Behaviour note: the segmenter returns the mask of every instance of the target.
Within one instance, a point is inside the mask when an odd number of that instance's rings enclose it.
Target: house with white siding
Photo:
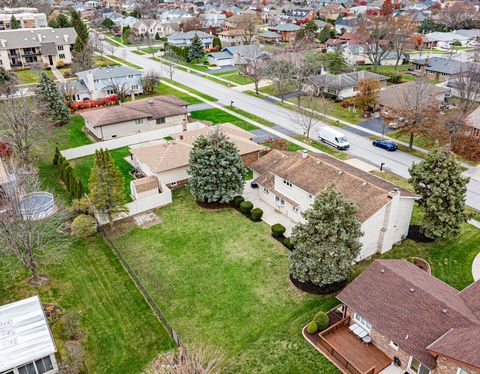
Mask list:
[[[408,191],[332,157],[324,154],[310,154],[306,151],[293,153],[284,151],[273,150],[248,167],[253,170],[253,176],[259,187],[256,191],[259,199],[265,202],[296,223],[305,222],[302,213],[310,208],[316,196],[320,194],[329,185],[334,184],[346,200],[354,202],[358,207],[357,217],[361,224],[361,229],[364,234],[360,239],[362,246],[358,261],[369,257],[377,253],[384,253],[390,250],[393,244],[406,238],[416,196]]]

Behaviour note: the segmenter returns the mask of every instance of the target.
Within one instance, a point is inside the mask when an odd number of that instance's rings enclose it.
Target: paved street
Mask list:
[[[258,98],[232,89],[226,86],[218,84],[197,75],[178,70],[174,74],[174,80],[198,91],[216,98],[224,105],[230,105],[232,100],[236,107],[260,117],[267,119],[277,125],[299,134],[304,132],[295,120],[295,112]],[[349,152],[353,156],[377,166],[383,163],[385,169],[408,179],[408,167],[414,162],[420,161],[420,159],[403,152],[388,152],[371,146],[371,140],[342,128],[351,145]],[[161,72],[163,65],[144,56],[135,54],[128,51],[125,59],[132,63],[143,67],[145,72],[152,71]],[[480,181],[473,181],[468,185],[467,201],[468,205],[480,210]],[[114,54],[120,57],[122,47],[117,47]]]

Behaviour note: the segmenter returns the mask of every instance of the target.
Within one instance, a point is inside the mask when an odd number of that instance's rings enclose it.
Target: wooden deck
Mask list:
[[[342,320],[319,334],[316,347],[345,373],[352,374],[374,374],[378,373],[391,364],[391,360],[385,354],[372,343],[367,345],[360,341],[348,328],[348,320]]]

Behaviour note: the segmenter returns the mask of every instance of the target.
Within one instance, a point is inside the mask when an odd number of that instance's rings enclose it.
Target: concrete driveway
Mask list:
[[[255,207],[262,209],[264,213],[263,212],[262,220],[266,223],[271,226],[278,223],[282,224],[286,229],[285,236],[289,237],[293,228],[296,224],[295,222],[275,209],[270,205],[265,202],[258,197],[259,188],[255,188],[255,189],[250,186],[251,181],[247,181],[244,188],[243,197],[247,200],[251,201]]]

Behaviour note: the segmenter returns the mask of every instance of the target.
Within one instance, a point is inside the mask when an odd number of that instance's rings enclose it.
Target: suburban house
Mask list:
[[[230,46],[234,46],[241,45],[245,44],[245,31],[238,29],[233,29],[229,30],[223,31],[217,34],[221,42],[221,45],[225,47]]]
[[[480,374],[480,280],[460,291],[443,282],[425,270],[403,259],[389,260],[374,260],[374,262],[337,295],[337,299],[343,303],[339,309],[342,313],[342,319],[318,334],[317,348],[346,373],[377,373],[388,367],[387,373],[430,374]],[[339,361],[337,357],[344,357],[343,363]]]
[[[466,119],[467,124],[471,129],[471,133],[470,131],[471,136],[475,137],[476,138],[480,138],[480,107],[477,107],[473,112],[468,115]]]
[[[328,73],[312,76],[309,79],[309,83],[305,85],[304,90],[313,94],[316,95],[323,93],[331,94],[342,100],[351,97],[356,96],[359,84],[362,80],[369,79],[375,79],[381,82],[382,87],[386,87],[387,81],[389,77],[378,74],[368,71],[361,70],[356,72],[340,74],[337,75]]]
[[[213,130],[209,127],[192,131],[187,131],[179,135],[173,136],[175,139],[162,144],[157,144],[133,147],[130,150],[133,160],[133,164],[147,176],[156,176],[160,182],[164,184],[169,188],[180,186],[188,182],[189,176],[187,172],[189,156],[195,139],[201,135],[206,136]],[[252,141],[254,135],[231,124],[225,123],[214,127],[225,133],[229,141],[235,144],[244,163],[247,166],[258,160],[260,153],[266,150],[266,148]]]
[[[171,35],[167,37],[167,43],[174,46],[182,47],[186,47],[191,45],[191,40],[196,34],[200,39],[204,45],[205,49],[211,48],[213,44],[213,35],[206,33],[202,31],[195,30],[193,31],[176,33]]]
[[[426,74],[428,78],[440,81],[450,80],[455,78],[463,72],[468,71],[470,67],[470,63],[462,61],[451,59],[439,57],[429,57],[420,60],[412,61],[415,71],[420,71]]]
[[[210,63],[218,66],[235,65],[242,65],[247,64],[251,61],[256,60],[262,60],[266,59],[268,55],[264,52],[262,52],[259,46],[255,45],[245,45],[243,46],[235,46],[224,48],[222,52],[214,52],[207,55],[208,61]]]
[[[85,126],[90,133],[100,140],[105,140],[159,129],[177,126],[182,126],[186,123],[188,111],[186,102],[176,97],[175,96],[159,96],[127,102],[117,106],[111,106],[98,109],[93,109],[80,113],[85,120]]]
[[[276,44],[281,42],[282,40],[282,35],[279,33],[267,30],[263,32],[258,35],[258,40],[263,43],[272,44]]]
[[[284,19],[288,20],[290,22],[299,24],[304,23],[305,23],[314,19],[316,15],[316,13],[315,9],[292,9],[294,10],[287,11],[285,12]]]
[[[412,81],[404,83],[385,87],[385,88],[380,91],[377,102],[384,112],[390,109],[397,110],[407,107],[413,100],[417,100],[415,96],[417,92],[422,96],[418,99],[420,102],[422,107],[426,107],[429,105],[436,104],[440,106],[445,100],[446,88],[426,83],[425,84]]]
[[[135,36],[145,36],[153,40],[156,37],[157,33],[159,37],[163,37],[163,30],[159,21],[154,19],[140,19],[132,26],[132,31]]]
[[[279,24],[275,26],[271,27],[269,27],[269,31],[277,34],[281,35],[281,37],[280,41],[282,42],[293,43],[296,41],[298,32],[299,31],[301,27],[295,24],[287,23],[283,24]]]
[[[0,372],[6,374],[21,374],[25,373],[38,374],[53,374],[58,372],[58,367],[55,357],[56,347],[40,300],[38,296],[34,296],[25,299],[1,306],[0,307]]]
[[[361,252],[357,260],[365,259],[377,253],[384,253],[390,250],[393,244],[404,239],[407,235],[414,203],[416,197],[411,193],[388,182],[325,154],[310,154],[306,151],[293,153],[284,151],[273,150],[248,167],[253,170],[253,176],[259,187],[257,190],[258,198],[274,208],[295,223],[305,222],[301,214],[310,208],[316,196],[331,184],[335,185],[347,200],[355,202],[358,207],[357,217],[361,223],[361,229],[364,234],[360,240],[362,244]]]
[[[372,64],[372,62],[365,51],[364,47],[361,45],[353,43],[347,43],[342,49],[342,54],[344,59],[346,63],[353,66],[358,65],[368,65]],[[397,52],[391,51],[387,52],[381,62],[381,65],[386,66],[392,66],[396,65],[397,61]],[[401,55],[399,61],[399,65],[403,64],[405,57],[404,55]]]
[[[54,66],[61,61],[66,64],[72,63],[72,56],[71,51],[75,42],[77,35],[74,28],[38,28],[36,29],[19,29],[0,31],[0,65],[7,70],[18,69],[22,69],[34,66]]]
[[[101,67],[76,73],[79,80],[67,82],[64,88],[72,90],[73,96],[76,101],[91,100],[95,100],[107,97],[115,94],[117,88],[121,88],[127,90],[129,94],[139,94],[143,92],[142,82],[142,74],[139,70],[126,66],[113,66]]]
[[[48,26],[46,14],[44,13],[39,13],[37,8],[31,8],[23,7],[21,8],[6,8],[0,9],[0,30],[7,30],[11,29],[11,24],[12,15],[20,24],[21,28],[43,28]]]

